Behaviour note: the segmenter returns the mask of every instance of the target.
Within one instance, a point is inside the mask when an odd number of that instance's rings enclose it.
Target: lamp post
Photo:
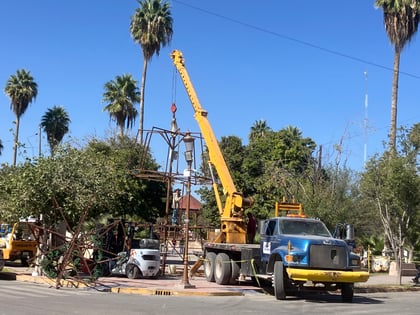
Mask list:
[[[188,265],[189,237],[189,212],[190,208],[191,186],[191,172],[194,153],[194,138],[188,132],[183,139],[186,149],[185,153],[185,157],[187,164],[187,187],[186,191],[187,195],[187,200],[185,212],[184,232],[184,236],[185,246],[183,256],[183,276],[181,285],[185,288],[195,288],[195,286],[189,283],[188,269]]]

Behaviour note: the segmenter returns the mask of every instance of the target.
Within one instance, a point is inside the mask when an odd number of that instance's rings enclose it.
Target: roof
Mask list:
[[[197,211],[201,209],[201,204],[192,194],[190,197],[190,209],[188,210]],[[187,203],[187,196],[182,196],[180,200],[180,209],[186,209]]]

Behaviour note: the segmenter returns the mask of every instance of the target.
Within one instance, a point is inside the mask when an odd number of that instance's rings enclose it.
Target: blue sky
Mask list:
[[[368,157],[377,152],[381,152],[389,130],[393,57],[394,53],[384,30],[382,11],[374,8],[374,0],[354,1],[350,2],[331,0],[316,1],[270,0],[261,1],[237,0],[184,0],[170,2],[174,25],[174,35],[170,46],[163,48],[159,56],[155,56],[149,65],[145,98],[145,129],[156,127],[169,129],[171,118],[170,106],[173,101],[178,105],[177,120],[181,130],[199,131],[191,106],[169,56],[173,49],[182,50],[186,65],[202,105],[209,113],[209,119],[218,139],[231,135],[239,136],[246,143],[250,129],[256,120],[264,119],[274,131],[293,125],[324,148],[323,163],[334,162],[337,155],[334,148],[339,144],[342,148],[341,161],[357,171],[363,168],[365,148]],[[20,142],[25,143],[26,151],[19,156],[19,161],[38,154],[38,128],[42,115],[54,105],[63,105],[71,117],[70,134],[65,138],[80,143],[91,137],[105,138],[115,130],[115,124],[103,110],[102,96],[104,83],[127,72],[140,82],[143,61],[140,46],[134,43],[129,32],[130,17],[138,6],[136,0],[78,0],[68,1],[46,0],[2,0],[0,4],[0,37],[3,45],[0,51],[0,83],[3,92],[7,79],[20,68],[30,71],[39,87],[38,97],[21,118]],[[420,75],[419,41],[415,38],[402,53],[398,110],[398,125],[410,126],[420,120],[418,108]],[[0,134],[4,147],[0,163],[12,161],[12,135],[14,118],[7,95],[0,93]],[[152,142],[152,148],[158,163],[165,165],[166,147]],[[43,154],[50,154],[44,134],[41,142]],[[138,128],[138,121],[132,133]]]

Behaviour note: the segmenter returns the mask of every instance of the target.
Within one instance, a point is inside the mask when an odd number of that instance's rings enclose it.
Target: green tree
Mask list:
[[[48,227],[63,220],[59,209],[64,213],[65,219],[73,229],[79,222],[82,214],[88,208],[88,220],[97,221],[103,217],[125,217],[154,223],[158,217],[163,215],[165,207],[166,187],[164,183],[150,181],[132,176],[131,172],[139,163],[140,156],[145,156],[140,145],[133,145],[133,139],[123,139],[119,138],[106,141],[90,140],[86,148],[79,150],[63,144],[53,157],[42,157],[33,161],[28,161],[17,167],[3,167],[0,171],[0,217],[7,222],[14,222],[20,218],[33,215],[39,217],[41,213]],[[145,167],[152,170],[158,170],[156,162],[147,154],[147,163]]]
[[[219,143],[220,148],[222,152],[237,190],[245,196],[254,197],[255,203],[252,209],[257,218],[263,219],[273,215],[276,201],[280,201],[283,196],[291,197],[297,197],[302,185],[301,181],[305,178],[307,169],[313,169],[313,160],[311,156],[316,144],[309,138],[304,138],[297,128],[290,127],[276,132],[268,130],[263,137],[256,137],[246,146],[242,145],[241,140],[235,136],[223,137]],[[219,219],[216,211],[210,209],[216,209],[216,204],[211,191],[204,188],[198,191],[203,202],[203,208],[209,213],[208,217],[212,223]]]
[[[419,223],[418,223],[420,204],[420,178],[418,174],[416,157],[418,152],[415,144],[412,146],[405,140],[418,137],[407,135],[405,130],[399,138],[399,146],[400,150],[392,153],[386,152],[381,156],[376,156],[369,161],[366,167],[366,171],[363,175],[361,182],[361,190],[365,198],[371,205],[375,207],[380,218],[385,232],[386,239],[391,247],[394,255],[399,262],[402,257],[402,248],[412,249],[418,245],[418,233]],[[411,130],[417,130],[417,128]]]
[[[242,182],[244,178],[241,167],[242,168],[245,151],[245,146],[243,146],[241,139],[235,136],[229,136],[227,137],[222,137],[219,143],[220,148],[223,153],[224,158],[237,191],[243,193],[242,189],[244,186]],[[203,187],[198,190],[202,204],[202,212],[204,217],[208,223],[215,227],[218,227],[220,223],[220,216],[217,205],[214,190],[206,187]],[[203,159],[201,169],[203,173],[210,177],[208,166],[208,153],[203,154]],[[223,204],[225,201],[225,194],[220,184],[218,188],[218,192]],[[213,174],[218,177],[218,175],[215,169]],[[246,192],[244,194],[246,198]]]
[[[140,101],[140,94],[136,85],[137,83],[130,74],[125,74],[121,76],[116,76],[114,80],[107,82],[104,87],[105,91],[103,94],[103,102],[108,103],[103,109],[103,111],[108,111],[110,118],[115,120],[120,130],[120,137],[123,137],[125,128],[131,129],[134,123],[138,113],[134,105]]]
[[[43,130],[47,135],[47,140],[50,147],[51,154],[53,155],[56,147],[60,144],[65,135],[69,132],[69,125],[71,121],[68,114],[65,109],[61,106],[53,106],[53,108],[49,108],[41,118],[41,126]]]
[[[7,82],[4,90],[6,94],[10,99],[11,103],[11,107],[16,117],[16,124],[14,136],[13,159],[13,166],[16,166],[17,153],[19,138],[20,119],[27,109],[29,104],[35,99],[38,93],[38,88],[37,84],[34,80],[29,71],[22,69],[17,71],[15,75],[11,75]]]
[[[146,151],[142,145],[138,144],[133,145],[134,140],[128,137],[111,138],[106,141],[91,141],[88,146],[87,150],[94,156],[101,156],[110,162],[112,167],[118,169],[116,176],[112,184],[115,192],[110,195],[113,199],[107,198],[108,208],[114,216],[119,216],[123,217],[128,216],[133,220],[139,220],[154,224],[158,218],[163,216],[165,211],[166,191],[166,184],[162,182],[149,180],[139,175],[138,166],[141,165],[144,170],[157,171],[159,166],[148,151]]]
[[[377,8],[381,7],[383,11],[384,21],[385,28],[389,39],[392,45],[394,45],[394,73],[392,87],[391,114],[391,121],[389,137],[389,142],[391,151],[395,150],[396,146],[397,122],[397,111],[398,89],[399,76],[400,58],[401,53],[406,44],[411,41],[411,40],[417,31],[420,17],[420,1],[416,0],[376,0],[375,4]]]
[[[171,16],[170,5],[168,2],[160,0],[138,0],[139,6],[131,18],[130,28],[130,32],[135,42],[141,46],[143,54],[143,68],[140,92],[140,113],[139,132],[138,136],[141,144],[143,141],[144,108],[145,86],[146,82],[147,66],[154,54],[159,55],[161,47],[165,47],[171,41],[173,32],[172,26],[173,20]]]
[[[255,121],[253,126],[251,126],[251,130],[249,136],[249,141],[252,141],[257,139],[261,137],[264,137],[267,133],[267,132],[271,131],[271,128],[267,125],[266,121],[261,119],[262,120],[259,120]]]

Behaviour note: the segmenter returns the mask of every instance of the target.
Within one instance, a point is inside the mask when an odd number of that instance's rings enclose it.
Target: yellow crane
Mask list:
[[[212,128],[208,119],[208,113],[201,105],[185,66],[185,62],[182,54],[180,50],[175,50],[171,53],[171,57],[176,68],[179,73],[194,110],[194,115],[206,144],[209,154],[209,161],[210,171],[219,212],[221,219],[221,231],[214,242],[219,243],[229,243],[246,244],[246,223],[243,211],[253,205],[253,199],[249,197],[244,197],[236,188]],[[217,184],[213,172],[213,166],[216,170],[225,194],[225,203],[223,207]]]

